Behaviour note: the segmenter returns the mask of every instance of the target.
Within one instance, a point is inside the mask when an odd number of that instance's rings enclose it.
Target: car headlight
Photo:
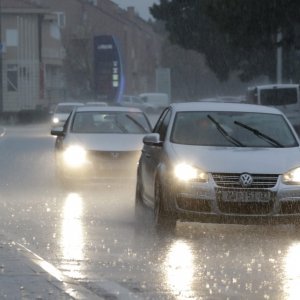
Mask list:
[[[79,167],[83,165],[86,161],[86,151],[83,147],[74,145],[73,146],[69,146],[63,153],[63,159],[66,165],[67,165],[70,167]]]
[[[188,164],[184,163],[179,163],[181,164],[176,165],[174,171],[175,177],[181,181],[190,181],[207,182],[208,180],[208,175],[207,173]]]
[[[282,179],[283,183],[288,184],[300,184],[300,167],[295,168],[283,174]]]
[[[55,124],[59,123],[59,118],[55,117],[52,119],[53,124],[54,123]]]

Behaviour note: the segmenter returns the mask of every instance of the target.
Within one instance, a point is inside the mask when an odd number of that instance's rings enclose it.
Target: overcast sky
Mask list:
[[[159,3],[159,0],[111,0],[116,3],[120,6],[120,7],[125,9],[129,6],[134,6],[136,10],[140,17],[145,18],[143,19],[147,20],[152,17],[151,16],[149,12],[149,7],[153,5],[153,3]]]

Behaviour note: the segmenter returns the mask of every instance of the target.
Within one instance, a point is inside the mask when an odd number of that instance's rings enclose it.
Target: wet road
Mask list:
[[[175,234],[157,234],[153,228],[136,223],[134,217],[134,185],[106,182],[68,190],[60,186],[55,177],[53,149],[55,139],[49,135],[49,126],[44,124],[8,128],[6,136],[0,140],[0,217],[2,233],[22,244],[43,258],[68,276],[77,280],[79,284],[108,299],[298,299],[300,292],[300,230],[292,225],[262,226],[219,225],[207,224],[178,223]]]

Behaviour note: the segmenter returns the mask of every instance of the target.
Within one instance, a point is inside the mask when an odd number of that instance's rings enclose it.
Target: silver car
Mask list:
[[[153,133],[145,136],[143,140],[144,144],[138,168],[135,205],[137,218],[144,214],[146,208],[151,208],[153,212],[153,219],[156,225],[160,227],[167,225],[174,228],[177,220],[232,223],[255,222],[282,218],[288,220],[292,217],[300,218],[300,150],[298,137],[288,120],[280,111],[274,108],[255,105],[230,103],[179,103],[170,105],[161,115],[156,124]]]
[[[143,136],[151,131],[151,126],[145,114],[140,109],[105,106],[78,106],[73,111],[64,126],[64,127],[52,129],[51,134],[57,137],[55,144],[55,150],[58,175],[63,183],[70,183],[78,181],[91,181],[103,178],[121,178],[125,179],[135,178],[137,165],[141,153]]]
[[[63,126],[72,111],[75,107],[83,105],[83,103],[79,102],[61,102],[56,105],[54,112],[52,117],[51,128],[59,127]]]

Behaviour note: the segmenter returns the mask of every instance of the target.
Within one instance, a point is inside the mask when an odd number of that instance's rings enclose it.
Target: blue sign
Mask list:
[[[95,78],[95,87],[97,95],[108,102],[118,102],[123,91],[124,87],[124,82],[123,78],[122,65],[120,53],[118,46],[114,37],[110,35],[103,35],[99,36],[94,36],[94,56]]]

